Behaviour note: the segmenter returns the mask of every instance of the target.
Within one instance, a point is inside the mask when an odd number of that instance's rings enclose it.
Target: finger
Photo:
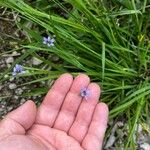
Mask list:
[[[98,103],[99,98],[100,94],[100,90],[99,86],[95,83],[91,83],[90,85],[89,83],[88,89],[90,93],[89,94],[89,98],[88,96],[86,101],[84,98],[81,104],[79,109],[75,120],[69,131],[69,135],[73,137],[78,141],[81,142],[85,136],[88,130],[92,117],[93,113],[97,103]],[[77,132],[78,131],[80,132]]]
[[[107,126],[108,116],[108,109],[107,105],[103,103],[98,103],[100,104],[97,104],[93,117],[92,121],[89,128],[88,132],[84,139],[82,143],[82,147],[87,150],[98,150],[102,149],[102,145],[105,132]]]
[[[36,123],[50,126],[51,127],[52,127],[55,121],[56,117],[57,116],[61,106],[63,102],[65,97],[69,90],[72,84],[73,80],[73,78],[70,74],[66,73],[66,74],[61,75],[56,81],[52,87],[49,91],[44,99],[44,100],[38,110],[36,119]]]
[[[80,90],[83,88],[87,87],[90,81],[89,77],[87,75],[81,74],[79,75],[75,78],[72,86],[68,94],[67,95],[63,104],[60,112],[58,116],[54,125],[54,128],[65,131],[67,132],[71,126],[75,118],[75,116],[77,112],[82,99],[82,97],[80,95]]]
[[[4,135],[19,134],[25,134],[25,130],[29,129],[33,124],[35,120],[36,114],[36,107],[33,101],[27,101],[27,102],[15,110],[9,113],[0,123],[0,136]]]

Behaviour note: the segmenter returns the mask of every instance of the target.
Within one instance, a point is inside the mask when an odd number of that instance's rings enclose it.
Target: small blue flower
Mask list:
[[[18,64],[17,63],[13,69],[12,75],[15,76],[17,74],[21,74],[25,73],[25,72],[22,66]]]
[[[86,101],[87,100],[90,94],[90,91],[86,88],[84,88],[80,90],[80,95],[83,99],[84,97]]]
[[[49,47],[54,46],[55,39],[50,37],[50,36],[46,37],[43,37],[43,44],[47,45]]]

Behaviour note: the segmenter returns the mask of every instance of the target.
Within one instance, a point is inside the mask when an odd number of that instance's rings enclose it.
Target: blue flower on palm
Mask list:
[[[90,94],[90,91],[86,88],[82,88],[80,91],[80,95],[83,99],[84,97],[86,101],[87,100]]]

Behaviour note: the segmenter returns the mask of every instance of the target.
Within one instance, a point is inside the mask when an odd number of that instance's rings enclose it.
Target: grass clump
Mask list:
[[[26,32],[27,40],[21,43],[19,46],[27,51],[20,58],[16,60],[16,63],[20,63],[27,57],[33,56],[39,59],[44,63],[38,68],[25,68],[30,71],[26,74],[20,76],[34,76],[34,80],[33,80],[24,84],[31,84],[55,78],[64,72],[70,72],[74,75],[78,74],[79,71],[87,74],[91,77],[93,81],[99,83],[102,88],[102,100],[108,104],[110,109],[110,118],[117,119],[121,117],[125,117],[128,128],[128,135],[124,144],[125,149],[136,149],[136,141],[135,137],[137,129],[137,124],[144,122],[148,124],[149,118],[149,111],[150,106],[149,102],[150,86],[149,82],[150,68],[150,49],[149,34],[150,26],[149,9],[148,0],[139,1],[137,0],[123,0],[104,1],[92,0],[58,0],[48,1],[38,0],[33,2],[18,0],[1,0],[0,4],[16,11],[21,19],[21,21],[17,22],[18,27],[23,29]],[[42,40],[44,35],[51,36],[55,35],[55,46],[49,47],[43,44]],[[50,54],[56,54],[60,59],[60,60],[57,64],[49,59]],[[51,71],[49,71],[49,66],[53,67]],[[8,69],[5,73],[9,73]],[[2,80],[3,74],[1,77],[1,82]],[[43,93],[47,91],[44,89]]]

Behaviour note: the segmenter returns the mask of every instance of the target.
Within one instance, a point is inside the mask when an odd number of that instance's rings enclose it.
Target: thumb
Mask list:
[[[36,114],[36,107],[34,102],[29,100],[30,101],[28,101],[21,106],[19,107],[15,110],[11,112],[7,115],[6,116],[0,123],[0,136],[6,136],[14,134],[25,134],[25,131],[30,128],[33,124],[35,120]]]

